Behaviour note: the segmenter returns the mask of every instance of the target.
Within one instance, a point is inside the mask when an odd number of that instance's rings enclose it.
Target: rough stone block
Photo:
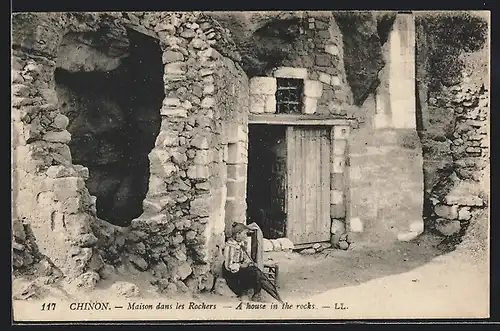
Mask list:
[[[204,108],[213,108],[215,104],[215,99],[212,97],[204,97],[201,103],[201,107]]]
[[[349,135],[350,131],[350,127],[348,126],[335,126],[333,130],[334,130],[334,139],[347,139]]]
[[[345,164],[345,157],[339,156],[334,156],[332,164],[332,172],[335,173],[342,173],[344,172]]]
[[[209,216],[211,211],[211,207],[210,200],[211,200],[210,195],[205,195],[196,198],[192,201],[190,203],[190,214],[199,216],[203,217],[205,216]]]
[[[239,216],[240,215],[245,212],[245,203],[239,199],[229,198],[229,196],[226,200],[225,209],[226,216],[226,220],[231,221],[235,221]]]
[[[362,220],[358,217],[354,217],[352,218],[351,218],[349,223],[351,232],[363,232],[363,228],[364,228]]]
[[[247,171],[247,166],[244,164],[237,164],[233,165],[227,165],[227,179],[230,180],[238,180],[243,179],[244,181]]]
[[[171,157],[171,153],[164,150],[157,149],[153,149],[148,155],[150,163],[150,173],[165,178],[170,176],[174,173],[178,171],[178,167],[170,161]]]
[[[171,147],[179,146],[179,137],[177,132],[168,130],[162,130],[158,135],[156,139],[155,146],[160,148]]]
[[[143,206],[144,213],[148,213],[155,214],[159,213],[163,210],[166,205],[166,203],[161,203],[159,199],[152,199],[148,197],[144,199],[142,204]]]
[[[319,81],[325,84],[330,84],[331,82],[331,76],[325,73],[321,72],[319,72],[319,78],[318,76]]]
[[[437,216],[448,219],[457,219],[458,217],[458,206],[456,205],[448,206],[450,205],[442,205],[440,204],[435,206],[434,211]]]
[[[333,141],[333,154],[337,156],[341,156],[345,155],[346,148],[347,144],[347,140],[342,139],[338,139]]]
[[[248,138],[247,132],[244,125],[239,123],[229,123],[227,127],[227,142],[230,143],[245,142],[249,139]]]
[[[253,113],[258,114],[263,113],[265,112],[266,100],[266,96],[264,95],[251,95],[250,98],[250,112]]]
[[[59,202],[59,207],[58,209],[63,213],[72,214],[85,211],[84,210],[85,204],[85,198],[81,197],[69,197],[64,200]]]
[[[345,205],[343,204],[338,204],[334,205],[330,205],[330,217],[335,218],[345,218],[346,214]]]
[[[213,84],[208,84],[210,85],[206,85],[203,90],[203,95],[212,95],[214,93],[215,89],[215,85]]]
[[[62,165],[59,165],[55,166],[51,166],[47,169],[46,174],[48,177],[53,178],[71,177],[76,175],[76,171],[72,168],[66,167]]]
[[[210,150],[204,149],[202,150],[197,150],[194,158],[193,161],[195,165],[207,165],[212,161],[211,159]]]
[[[263,250],[264,252],[268,252],[273,251],[273,245],[271,241],[272,240],[267,239],[263,239]]]
[[[332,205],[341,204],[342,204],[344,199],[343,192],[344,191],[336,190],[331,190],[330,193],[330,202]]]
[[[302,79],[306,79],[308,78],[308,74],[307,69],[303,68],[283,67],[279,67],[273,72],[273,76],[277,78],[291,78]]]
[[[472,216],[470,211],[470,207],[463,207],[459,209],[458,214],[458,219],[461,220],[467,221],[471,219],[471,215]]]
[[[74,165],[74,168],[78,175],[79,176],[82,178],[86,180],[89,178],[89,170],[87,167],[80,165]]]
[[[326,46],[325,44],[325,52],[329,54],[337,56],[338,54],[339,56],[339,48],[335,45],[331,44],[327,44]]]
[[[317,103],[318,99],[314,98],[306,97],[305,96],[303,101],[304,103],[302,112],[305,114],[313,114],[316,112],[317,108]]]
[[[317,66],[328,66],[331,64],[331,60],[329,55],[323,54],[319,54],[315,56],[315,62]]]
[[[270,77],[254,77],[250,79],[250,85],[249,87],[251,96],[252,95],[273,95],[276,93],[277,85],[276,78]]]
[[[267,113],[275,113],[276,111],[276,99],[275,95],[268,95],[267,97],[266,95],[265,107],[264,112]]]
[[[239,181],[228,180],[226,185],[227,187],[227,197],[243,198],[245,197],[246,189],[246,184],[245,180],[237,180]]]
[[[164,66],[164,73],[167,75],[182,75],[186,73],[186,64],[183,62],[178,61],[176,62],[169,63]]]
[[[73,197],[77,191],[82,190],[85,186],[85,182],[82,178],[78,177],[62,177],[64,178],[47,179],[47,183],[48,187],[51,187],[53,192],[58,200],[63,200],[69,197]]]
[[[330,176],[330,188],[333,190],[338,190],[343,191],[345,187],[345,181],[344,174],[331,173]]]
[[[240,142],[232,144],[228,144],[228,151],[227,164],[247,164],[248,162],[248,156],[247,151],[245,147],[245,144],[244,144]]]
[[[321,82],[320,81],[312,80],[305,80],[304,83],[304,95],[307,97],[315,98],[319,99],[322,95],[323,91],[323,86]]]
[[[69,121],[68,117],[62,114],[57,114],[53,121],[52,126],[57,129],[61,130],[65,130],[67,127],[69,123]]]
[[[164,195],[167,190],[166,184],[163,179],[153,174],[152,173],[149,177],[149,182],[147,195],[151,197],[153,197],[157,196]]]
[[[160,115],[170,117],[172,117],[187,118],[187,110],[183,108],[168,108],[162,107],[160,110]]]
[[[188,166],[187,174],[188,178],[193,179],[208,179],[209,175],[209,167],[205,165],[196,165],[192,166]]]
[[[456,234],[461,230],[461,226],[460,221],[456,220],[438,219],[437,218],[435,226],[437,231],[438,231],[445,236],[450,236]]]
[[[207,49],[209,46],[209,44],[203,40],[199,38],[193,38],[191,42],[190,41],[190,46],[191,46],[195,49],[202,50]]]
[[[43,139],[44,140],[49,142],[66,143],[70,142],[71,140],[71,134],[66,130],[62,131],[54,132],[56,131],[50,131],[44,134]]]
[[[140,256],[133,254],[129,256],[129,260],[133,266],[134,266],[140,270],[143,271],[147,270],[148,266],[148,263]]]
[[[293,243],[290,239],[286,238],[279,238],[275,240],[280,243],[282,251],[290,251],[294,249],[294,245]]]
[[[331,234],[342,234],[346,232],[345,224],[342,220],[338,219],[332,218],[331,222],[331,226],[330,230]]]
[[[341,82],[340,78],[337,76],[331,76],[331,78],[330,85],[336,87],[340,87],[342,85]]]
[[[340,241],[338,244],[338,248],[343,250],[347,250],[350,246],[350,244],[345,241]]]
[[[184,60],[184,56],[182,53],[174,51],[169,51],[171,50],[164,52],[162,56],[162,60],[163,64],[165,64],[175,62],[180,62]]]
[[[191,142],[191,146],[196,148],[199,149],[209,149],[209,141],[208,137],[202,135],[198,135],[194,137]]]

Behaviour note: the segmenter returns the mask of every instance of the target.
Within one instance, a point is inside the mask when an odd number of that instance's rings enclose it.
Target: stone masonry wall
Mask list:
[[[296,53],[288,54],[287,60],[282,63],[282,67],[306,68],[309,74],[308,80],[318,80],[323,83],[323,92],[317,103],[318,114],[330,114],[345,115],[345,104],[352,104],[352,94],[346,79],[343,57],[343,41],[341,32],[333,17],[330,12],[307,12],[302,20],[303,24],[301,27],[301,36],[294,41],[293,49]]]
[[[488,204],[489,180],[489,112],[488,45],[486,40],[487,22],[482,18],[464,14],[465,15],[420,17],[417,21],[417,72],[421,121],[420,135],[423,143],[426,199],[425,219],[427,228],[434,230],[450,238],[463,235],[469,226],[481,222],[482,232],[487,233],[487,219],[477,217]],[[439,71],[446,65],[447,69],[445,75]]]
[[[331,13],[323,12],[308,12],[303,16],[300,28],[300,36],[294,40],[293,47],[294,52],[288,54],[281,67],[275,68],[268,73],[268,77],[252,77],[250,81],[250,114],[276,113],[276,100],[277,78],[295,78],[304,80],[303,106],[301,110],[302,114],[323,116],[327,115],[338,116],[353,115],[347,113],[352,103],[352,94],[346,79],[343,57],[343,44],[342,35]],[[349,125],[346,121],[346,125],[334,126],[331,131],[331,206],[330,210],[332,219],[331,232],[331,243],[336,247],[347,249],[349,245],[346,233],[346,213],[348,192],[346,182],[346,166],[348,162],[348,149],[347,138],[351,130]]]
[[[66,128],[69,120],[57,110],[57,97],[54,87],[55,56],[58,44],[65,32],[77,23],[77,19],[54,14],[19,14],[13,18],[12,105],[13,135],[13,158],[14,168],[13,179],[14,191],[13,218],[23,219],[31,229],[41,253],[49,257],[55,265],[71,278],[86,271],[94,252],[93,248],[97,241],[90,226],[93,201],[85,186],[85,180],[88,175],[87,169],[81,166],[72,165],[70,151],[67,144],[71,138]]]
[[[221,95],[218,70],[237,73],[239,69],[228,59],[211,47],[223,38],[223,32],[212,20],[195,13],[184,14],[170,13],[84,14],[25,14],[14,17],[13,110],[15,137],[13,144],[15,172],[15,206],[18,218],[25,217],[32,228],[39,250],[51,259],[66,277],[79,277],[87,284],[93,284],[118,268],[136,272],[149,270],[158,280],[159,288],[168,292],[211,289],[213,285],[212,268],[223,241],[225,192],[224,185],[224,131],[221,123],[224,118],[234,119],[218,109],[215,94]],[[161,128],[154,147],[149,155],[150,173],[148,193],[143,203],[144,213],[127,228],[120,228],[99,220],[95,215],[95,198],[90,196],[85,184],[89,169],[72,164],[68,143],[72,136],[65,130],[68,120],[58,111],[53,76],[58,43],[68,31],[94,31],[105,25],[121,25],[158,39],[163,52],[165,96],[160,113],[162,119]],[[244,108],[237,107],[229,110],[245,112]],[[221,75],[225,79],[231,79],[231,75]]]
[[[235,64],[227,58],[224,61],[224,65],[218,72],[216,78],[216,96],[217,108],[221,114],[222,123],[222,138],[224,146],[224,160],[222,173],[226,175],[222,182],[223,187],[227,189],[224,208],[225,214],[225,226],[226,236],[233,221],[246,223],[246,195],[247,175],[248,153],[248,124],[249,102],[249,85],[248,78],[239,64]]]

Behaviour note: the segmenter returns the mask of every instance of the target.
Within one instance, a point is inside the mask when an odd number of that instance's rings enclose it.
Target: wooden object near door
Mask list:
[[[330,147],[330,127],[308,126],[289,126],[286,133],[287,147],[287,192],[286,211],[287,217],[286,236],[296,245],[328,241],[330,240]]]

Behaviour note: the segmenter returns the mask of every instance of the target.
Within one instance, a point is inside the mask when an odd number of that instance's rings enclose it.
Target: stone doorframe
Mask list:
[[[331,149],[330,158],[330,194],[331,242],[332,246],[347,249],[346,232],[348,221],[347,213],[348,207],[348,162],[348,138],[351,130],[351,126],[355,125],[355,120],[348,118],[336,118],[314,115],[310,115],[304,114],[300,115],[274,114],[249,114],[249,125],[256,124],[294,126],[326,126],[330,128]]]

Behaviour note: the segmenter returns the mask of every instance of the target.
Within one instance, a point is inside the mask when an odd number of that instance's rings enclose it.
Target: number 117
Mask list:
[[[57,303],[43,303],[41,309],[43,311],[55,310],[56,304]]]

